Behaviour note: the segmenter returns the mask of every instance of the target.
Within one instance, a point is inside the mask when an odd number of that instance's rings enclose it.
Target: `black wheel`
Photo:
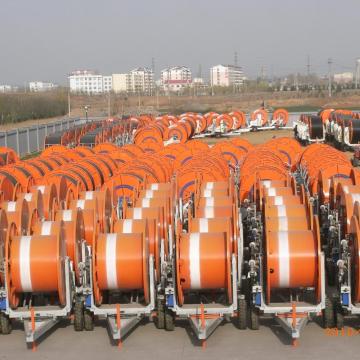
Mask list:
[[[259,314],[257,310],[258,309],[253,308],[251,309],[250,310],[250,328],[253,330],[259,330]]]
[[[93,331],[94,329],[94,315],[89,310],[85,310],[84,313],[84,329],[87,331]]]
[[[165,313],[165,329],[168,331],[173,331],[175,327],[175,323],[173,314],[170,310],[166,310]]]
[[[355,167],[358,167],[360,162],[359,163],[359,159],[354,157],[353,156],[351,163],[352,161],[352,165]]]
[[[4,313],[0,313],[0,327],[1,331],[0,332],[5,335],[6,335],[10,334],[12,330],[12,326],[10,318],[5,314]]]
[[[75,331],[83,331],[84,327],[84,306],[82,301],[76,301],[74,307],[74,327]]]
[[[333,328],[335,325],[335,318],[333,302],[327,297],[326,296],[325,303],[325,309],[322,310],[323,322],[323,327],[326,328]]]
[[[238,303],[238,310],[237,325],[239,329],[243,330],[247,328],[247,303],[245,298],[239,298]]]
[[[156,327],[159,329],[164,329],[165,327],[165,314],[164,307],[161,303],[158,307],[157,315],[154,322]]]
[[[341,305],[340,303],[337,303],[335,315],[336,315],[336,326],[338,330],[342,330],[344,327],[344,315],[342,310]]]

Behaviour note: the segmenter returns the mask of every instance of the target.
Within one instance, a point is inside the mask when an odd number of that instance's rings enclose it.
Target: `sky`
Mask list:
[[[103,74],[122,73],[139,66],[150,66],[154,57],[157,77],[162,68],[172,65],[184,65],[190,67],[196,77],[201,64],[203,76],[207,79],[211,65],[234,63],[234,52],[238,53],[238,64],[242,66],[247,77],[255,77],[260,74],[262,66],[270,77],[296,72],[306,73],[307,59],[310,55],[311,71],[323,76],[328,70],[328,58],[333,58],[333,72],[353,71],[356,57],[360,57],[360,0],[222,0],[218,1],[208,0],[101,0],[0,0],[0,84],[20,85],[33,80],[52,81],[62,84],[67,84],[67,74],[76,69],[94,69]]]

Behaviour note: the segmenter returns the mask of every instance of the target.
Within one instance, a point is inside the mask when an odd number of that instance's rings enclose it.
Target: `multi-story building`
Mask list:
[[[188,67],[182,66],[175,66],[177,67],[166,68],[161,71],[161,82],[164,92],[182,92],[186,88],[191,87],[192,79],[191,71]]]
[[[13,90],[12,86],[8,85],[0,85],[0,93],[8,93],[13,91]]]
[[[92,71],[85,70],[72,72],[69,77],[70,89],[71,92],[79,93],[94,94],[106,93],[112,91],[119,93],[123,92],[148,95],[152,95],[154,88],[154,75],[152,69],[146,68],[136,68],[129,73],[115,74],[108,76],[104,76]]]
[[[112,89],[115,93],[130,92],[131,90],[130,79],[130,75],[126,73],[120,73],[118,74],[112,74]]]
[[[229,87],[232,86],[242,86],[244,81],[244,74],[242,69],[240,66],[230,65],[220,65],[213,66],[210,70],[210,85],[213,86]]]
[[[88,70],[79,70],[73,72],[69,75],[69,79],[70,91],[75,93],[98,94],[103,93],[103,76],[99,74],[94,71]]]
[[[129,72],[129,82],[130,92],[139,94],[152,95],[154,88],[154,74],[152,69],[144,67],[134,69]]]
[[[354,79],[354,74],[351,72],[343,72],[345,73],[340,73],[334,74],[333,79],[334,77],[334,82],[340,84],[352,83]]]
[[[33,81],[29,83],[29,90],[32,92],[39,92],[50,91],[57,87],[58,86],[53,83],[49,82],[37,81]]]
[[[112,75],[108,76],[103,76],[103,92],[107,93],[111,92],[113,88],[112,79]]]

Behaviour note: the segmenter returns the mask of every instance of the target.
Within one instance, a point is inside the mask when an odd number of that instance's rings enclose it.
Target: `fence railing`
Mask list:
[[[0,145],[14,149],[20,157],[43,150],[46,136],[51,133],[68,129],[74,126],[82,124],[86,121],[84,118],[67,118],[62,120],[52,122],[45,124],[40,124],[29,127],[15,129],[3,132],[0,132]],[[92,117],[89,121],[95,120]]]

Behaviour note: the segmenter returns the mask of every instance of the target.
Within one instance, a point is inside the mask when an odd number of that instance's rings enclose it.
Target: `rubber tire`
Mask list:
[[[336,326],[338,330],[342,330],[344,327],[344,317],[340,302],[339,304],[338,302],[337,305],[335,314],[336,318]]]
[[[175,327],[175,322],[173,314],[170,310],[165,310],[165,329],[168,331],[174,331]]]
[[[323,324],[323,326],[325,329],[330,328],[334,328],[335,326],[335,315],[333,302],[327,297],[325,299],[325,309],[322,310]]]
[[[79,332],[84,330],[85,323],[84,318],[84,306],[82,301],[76,301],[74,305],[74,329]]]
[[[358,159],[354,157],[351,159],[352,164],[354,167],[358,167],[360,164],[360,163],[359,159]]]
[[[11,333],[12,331],[12,325],[11,321],[8,316],[2,313],[0,315],[0,324],[1,332],[3,335],[7,335]]]
[[[238,308],[237,327],[241,330],[245,330],[247,327],[247,312],[248,314],[247,306],[247,302],[245,298],[243,299],[239,298],[241,299],[238,299]]]
[[[85,310],[84,313],[84,329],[87,331],[93,331],[94,329],[94,315],[89,310]]]
[[[157,315],[154,321],[156,328],[160,329],[164,329],[165,327],[165,313],[164,308],[163,306],[159,306],[157,313]]]
[[[259,315],[257,310],[255,309],[250,309],[250,326],[251,330],[259,330],[260,325],[259,322]]]

